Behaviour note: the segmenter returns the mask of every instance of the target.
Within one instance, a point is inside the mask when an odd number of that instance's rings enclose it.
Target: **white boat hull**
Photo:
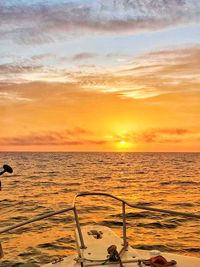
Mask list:
[[[161,255],[168,261],[174,260],[178,263],[174,267],[200,267],[200,258],[169,253],[162,253],[158,251],[153,251],[134,249],[130,246],[123,250],[123,240],[118,236],[109,228],[104,226],[98,225],[88,225],[80,227],[82,232],[85,244],[85,248],[80,248],[81,244],[79,238],[78,230],[76,228],[75,233],[77,246],[77,250],[78,254],[70,256],[65,258],[61,261],[47,264],[43,267],[81,267],[79,266],[87,267],[94,266],[98,267],[107,266],[109,267],[120,266],[119,262],[112,262],[108,261],[108,254],[107,250],[110,245],[116,245],[118,251],[123,251],[120,255],[121,260],[124,267],[131,267],[138,266],[138,260],[147,260],[157,255]],[[97,237],[94,233],[99,233],[101,234]],[[145,266],[143,263],[141,266]]]
[[[174,260],[178,263],[174,266],[176,267],[200,267],[200,258],[193,257],[189,256],[180,255],[169,253],[161,253],[161,255],[165,257],[168,260]],[[76,255],[72,255],[63,259],[63,261],[54,264],[50,263],[43,266],[44,267],[80,267],[81,265],[74,260],[78,257]],[[152,256],[150,251],[142,250],[136,250],[138,249],[134,250],[138,255],[139,256],[144,259],[148,259]],[[109,267],[119,266],[119,263],[111,263],[104,265],[97,263],[93,262],[88,262],[88,265],[85,263],[84,267],[89,266],[94,266],[98,267],[102,266]],[[125,267],[138,267],[138,263],[136,261],[135,263],[131,262],[133,263],[126,263],[122,265]],[[145,266],[144,264],[141,266]]]

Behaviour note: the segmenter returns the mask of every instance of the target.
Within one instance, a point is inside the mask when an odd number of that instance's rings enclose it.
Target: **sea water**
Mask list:
[[[0,195],[0,229],[23,221],[41,214],[71,206],[74,195],[79,192],[88,191],[109,193],[124,199],[132,203],[185,212],[200,213],[200,153],[29,153],[1,153],[0,154],[0,166],[7,164],[11,165],[14,170],[13,174],[5,174],[1,176],[2,188]],[[1,242],[4,249],[4,258],[0,260],[0,266],[37,266],[49,262],[58,255],[66,256],[75,252],[73,213],[68,213],[56,216],[23,227],[1,235]],[[133,209],[127,209],[127,222],[129,243],[135,248],[159,250],[172,252],[200,257],[200,246],[199,242],[200,230],[199,220]],[[121,207],[118,203],[108,198],[101,199],[92,197],[85,197],[80,200],[78,207],[81,223],[99,223],[109,226],[120,235],[122,226]]]

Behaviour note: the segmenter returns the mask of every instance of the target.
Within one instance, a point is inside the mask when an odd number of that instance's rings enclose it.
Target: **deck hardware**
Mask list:
[[[59,257],[51,262],[53,263],[51,264],[55,264],[60,262],[64,260],[64,258],[63,257]]]
[[[94,230],[90,230],[88,233],[88,235],[92,235],[93,237],[97,239],[101,239],[102,237],[102,233],[103,235],[102,231]]]

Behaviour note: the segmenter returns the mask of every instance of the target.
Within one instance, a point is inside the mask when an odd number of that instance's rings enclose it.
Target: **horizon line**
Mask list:
[[[0,153],[200,153],[200,151],[0,151]]]

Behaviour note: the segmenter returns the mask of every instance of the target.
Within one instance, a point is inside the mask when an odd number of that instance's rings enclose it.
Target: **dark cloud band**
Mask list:
[[[108,1],[103,0],[99,1],[90,2],[90,5],[83,1],[74,3],[66,1],[51,5],[42,1],[33,5],[23,5],[18,3],[8,6],[3,3],[0,4],[0,39],[11,39],[19,44],[38,44],[52,42],[61,37],[66,39],[66,36],[76,34],[79,36],[83,34],[98,33],[103,34],[107,33],[112,34],[143,31],[143,30],[152,31],[176,25],[199,21],[200,9],[200,2],[193,0],[189,1],[177,0],[172,1],[160,0],[134,0]]]

